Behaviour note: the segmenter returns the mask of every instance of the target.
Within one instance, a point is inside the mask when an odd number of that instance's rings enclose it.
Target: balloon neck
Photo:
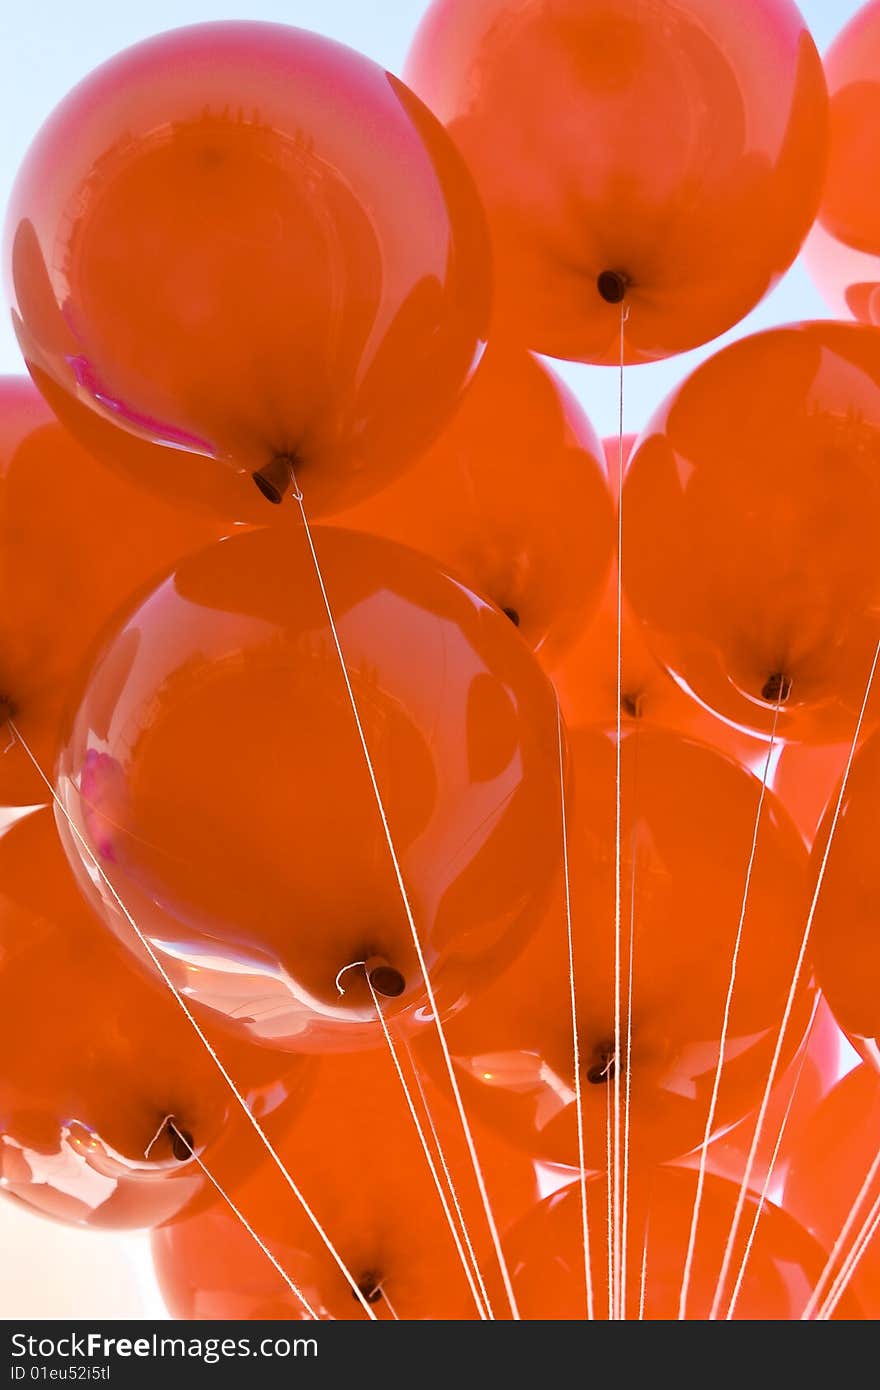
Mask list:
[[[187,1162],[192,1158],[194,1149],[194,1141],[191,1133],[177,1124],[173,1119],[168,1119],[166,1128],[172,1156],[175,1160],[182,1163]]]
[[[260,493],[273,505],[281,504],[287,492],[295,487],[295,470],[296,460],[294,456],[288,453],[278,453],[264,467],[253,472],[252,477]]]
[[[520,616],[517,609],[510,607],[502,607],[501,611],[513,624],[514,626],[519,627],[520,623]]]
[[[624,272],[617,270],[602,270],[597,277],[596,285],[599,295],[608,304],[618,304],[622,303],[630,286],[630,279]]]
[[[384,960],[378,959],[368,961],[366,967],[368,980],[375,993],[386,998],[398,998],[404,993],[406,986],[405,978],[401,972]]]
[[[641,694],[621,693],[621,710],[624,714],[633,719],[640,719],[643,712],[643,697]]]
[[[357,1281],[357,1293],[352,1289],[352,1298],[358,1301],[358,1293],[369,1305],[376,1305],[382,1298],[381,1276],[377,1273],[371,1270],[360,1277]]]
[[[592,1085],[608,1084],[614,1079],[617,1069],[617,1051],[612,1043],[602,1043],[595,1048],[591,1064],[588,1069],[586,1075],[588,1082]]]
[[[18,712],[17,708],[11,698],[4,694],[0,694],[0,726],[17,717]]]
[[[791,678],[783,672],[776,672],[769,674],[761,690],[761,699],[774,704],[783,704],[790,698],[792,687]]]

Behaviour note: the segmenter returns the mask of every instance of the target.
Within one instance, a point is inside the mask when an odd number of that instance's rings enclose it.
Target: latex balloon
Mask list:
[[[153,577],[190,550],[197,549],[221,533],[218,526],[148,498],[94,462],[58,424],[27,378],[1,377],[0,388],[0,654],[0,805],[28,805],[46,800],[46,787],[5,726],[11,716],[46,775],[51,775],[60,737],[61,710],[74,678],[98,632],[116,608]]]
[[[627,433],[621,437],[617,435],[607,436],[602,440],[602,444],[607,476],[614,497],[619,498],[621,467],[621,454],[624,472],[632,453],[633,448],[638,436],[632,433]]]
[[[0,1190],[31,1209],[72,1224],[120,1228],[150,1227],[196,1205],[214,1191],[201,1164],[224,1186],[258,1163],[264,1148],[184,1014],[157,979],[143,980],[83,903],[58,842],[51,811],[42,810],[17,822],[0,842]],[[254,1114],[283,1128],[301,1103],[314,1063],[220,1039],[203,1015],[201,1023]]]
[[[735,724],[770,735],[775,719],[778,738],[823,741],[852,738],[880,628],[880,577],[876,541],[880,517],[880,333],[863,326],[818,322],[775,329],[735,342],[701,365],[664,403],[646,428],[631,460],[623,493],[625,526],[624,577],[628,597],[656,654],[702,702]]]
[[[282,1146],[281,1156],[305,1192],[354,1280],[380,1319],[474,1319],[478,1312],[401,1087],[387,1052],[331,1057],[322,1061],[308,1104]],[[217,1203],[207,1212],[175,1223],[154,1234],[153,1254],[162,1294],[177,1318],[240,1319],[297,1318],[309,1315],[225,1204]],[[235,1190],[236,1204],[320,1316],[348,1320],[367,1317],[335,1262],[282,1185],[276,1171],[265,1165]],[[432,1113],[493,1310],[499,1318],[509,1314],[483,1211],[458,1122],[451,1109],[434,1097]],[[490,1202],[501,1230],[521,1216],[537,1199],[534,1173],[528,1161],[476,1126],[474,1132]],[[412,1095],[420,1102],[410,1067],[406,1066]],[[420,1108],[423,1130],[431,1138],[425,1116]]]
[[[629,1146],[642,1161],[677,1157],[703,1141],[717,1064],[725,1003],[760,790],[757,779],[714,751],[660,730],[625,731],[621,752],[621,1038],[615,1043],[616,758],[613,737],[601,730],[575,730],[569,735],[574,777],[568,817],[568,850],[586,1167],[605,1170],[618,1065],[622,1112],[629,1094]],[[473,1111],[535,1157],[578,1167],[577,1112],[565,906],[558,900],[523,953],[497,982],[447,1023],[448,1043],[467,1103]],[[801,840],[771,793],[763,807],[745,917],[715,1119],[719,1130],[748,1114],[761,1100],[806,919],[807,854]],[[810,989],[801,981],[782,1050],[786,1065],[803,1039]],[[433,1038],[427,1036],[415,1045],[432,1075],[443,1076]]]
[[[878,1194],[878,1181],[868,1184],[862,1202],[857,1202],[876,1160],[880,1138],[880,1079],[873,1068],[862,1064],[845,1076],[814,1110],[809,1121],[786,1148],[790,1167],[782,1204],[831,1251],[855,1209],[855,1215],[832,1271],[832,1278],[841,1268],[841,1262],[854,1247]],[[875,1233],[856,1266],[850,1286],[870,1317],[880,1316],[880,1242]],[[831,1293],[831,1280],[825,1285],[825,1293]]]
[[[856,753],[846,785],[846,791],[836,823],[839,787],[831,796],[813,847],[812,871],[816,882],[824,869],[812,928],[811,947],[819,980],[837,1020],[857,1048],[880,1065],[880,933],[877,926],[880,901],[875,849],[877,803],[880,792],[880,735],[874,733]]]
[[[91,670],[59,769],[59,791],[91,853],[84,855],[62,821],[67,847],[87,892],[100,902],[124,941],[132,935],[95,867],[98,863],[187,994],[217,1010],[240,1035],[286,1047],[349,1047],[383,1040],[367,975],[383,998],[383,1010],[413,1028],[430,1025],[424,984],[398,882],[310,554],[299,531],[272,527],[230,540],[192,557],[120,623]],[[541,913],[561,856],[557,711],[552,690],[510,622],[414,551],[364,534],[316,527],[315,545],[390,830],[439,1009],[461,1004],[510,957]]]
[[[771,785],[796,823],[808,845],[812,845],[824,813],[844,770],[850,749],[850,743],[836,743],[825,745],[811,745],[790,744],[783,747],[772,771]]]
[[[335,521],[402,541],[431,554],[463,578],[471,589],[494,602],[517,625],[528,644],[546,660],[570,645],[596,606],[610,562],[613,526],[611,505],[601,463],[601,447],[583,411],[564,385],[526,351],[494,344],[488,350],[452,422],[423,460],[380,494]]]
[[[739,7],[717,0],[434,0],[419,29],[405,69],[406,79],[449,128],[475,175],[489,215],[495,250],[499,323],[533,349],[570,360],[618,362],[623,330],[626,362],[645,362],[693,348],[732,326],[752,308],[793,260],[818,207],[826,155],[827,97],[821,63],[802,17],[790,0],[765,0],[749,7],[747,24]]]
[[[299,484],[313,513],[382,485],[444,422],[471,367],[488,314],[488,253],[482,210],[459,156],[436,120],[397,79],[363,57],[315,34],[277,24],[232,22],[181,28],[137,44],[98,68],[66,97],[39,132],[19,173],[7,216],[7,281],[19,338],[29,367],[69,396],[138,439],[162,442],[176,452],[158,475],[178,496],[195,495],[223,510],[238,503],[219,467],[215,487],[204,456],[254,477],[264,495],[275,502]],[[150,472],[142,450],[123,441],[113,455],[119,466],[143,477]],[[66,422],[76,430],[82,413],[71,409]]]
[[[880,324],[880,196],[872,172],[880,131],[880,2],[867,0],[840,33],[826,55],[824,63],[830,98],[830,131],[828,168],[817,222],[806,243],[805,257],[808,270],[836,315]]]
[[[848,1046],[825,1000],[819,998],[816,1016],[802,1050],[773,1086],[750,1172],[750,1188],[760,1194],[769,1175],[768,1191],[772,1198],[779,1192],[789,1166],[791,1152],[798,1144],[816,1107],[838,1081]],[[707,1170],[740,1183],[748,1166],[758,1118],[757,1110],[710,1143],[707,1150]],[[699,1170],[701,1153],[697,1151],[678,1162],[683,1166]]]
[[[696,1192],[697,1175],[675,1167],[630,1173],[626,1252],[625,1315],[627,1319],[678,1320],[682,1282]],[[509,1234],[507,1245],[517,1298],[524,1318],[566,1320],[586,1317],[586,1286],[580,1193],[575,1187],[546,1199]],[[768,1202],[760,1218],[733,1314],[736,1320],[798,1320],[826,1261],[824,1249],[790,1216]],[[685,1312],[688,1320],[708,1320],[714,1300],[739,1190],[737,1185],[710,1175],[705,1183]],[[588,1218],[595,1317],[605,1320],[609,1310],[607,1193],[604,1181],[588,1184]],[[720,1303],[720,1318],[725,1318],[756,1208],[756,1197],[748,1195],[730,1273]],[[835,1316],[844,1319],[865,1317],[853,1294],[847,1291]],[[644,1296],[642,1303],[642,1269],[645,1261]]]

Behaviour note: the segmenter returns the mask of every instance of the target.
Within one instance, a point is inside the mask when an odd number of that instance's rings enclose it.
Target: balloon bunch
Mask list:
[[[31,378],[0,382],[0,806],[0,1189],[18,1202],[73,1224],[151,1228],[160,1287],[176,1317],[301,1319],[868,1318],[880,1304],[879,889],[869,846],[880,773],[875,682],[880,635],[880,325],[866,277],[880,253],[864,160],[880,36],[880,3],[869,4],[832,51],[827,78],[792,0],[433,0],[400,80],[348,49],[298,29],[262,23],[201,24],[140,43],[94,72],[57,107],[26,156],[9,207],[4,268],[14,327]],[[860,280],[843,294],[855,322],[796,323],[733,342],[696,367],[636,438],[623,435],[625,369],[701,345],[739,322],[788,268],[810,232],[810,255],[830,283],[857,248]],[[576,401],[536,353],[606,365],[621,408],[621,434],[601,444]]]

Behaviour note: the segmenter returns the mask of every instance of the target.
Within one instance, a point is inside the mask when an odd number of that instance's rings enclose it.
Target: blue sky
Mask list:
[[[399,73],[411,38],[427,0],[288,0],[284,3],[226,3],[222,0],[151,0],[147,5],[131,0],[0,0],[0,60],[3,80],[0,84],[0,200],[4,207],[15,171],[40,123],[67,90],[97,64],[143,37],[183,24],[222,18],[258,18],[300,25],[338,38]],[[828,315],[801,264],[796,264],[772,294],[736,328],[707,348],[626,373],[626,428],[637,431],[671,388],[702,359],[730,339],[781,322]],[[600,435],[614,433],[617,427],[617,395],[613,369],[554,364],[579,396]],[[859,6],[858,0],[806,0],[800,6],[822,51]],[[17,347],[8,324],[0,321],[0,373],[22,370]]]

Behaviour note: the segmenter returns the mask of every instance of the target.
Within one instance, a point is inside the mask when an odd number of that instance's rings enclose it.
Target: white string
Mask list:
[[[637,844],[636,839],[636,819],[634,815],[630,843],[631,865],[630,900],[630,916],[628,940],[627,1023],[624,1135],[623,1186],[623,1218],[621,1288],[623,1318],[626,1319],[628,1266],[630,1148],[632,1034],[632,1002],[633,998],[635,894]],[[638,793],[638,784],[640,725],[637,721],[635,730],[634,785],[634,798]]]
[[[727,1320],[732,1319],[744,1279],[748,1260],[750,1256],[759,1223],[765,1207],[767,1197],[777,1161],[807,1057],[810,1040],[821,997],[817,991],[815,996],[810,1019],[806,1030],[805,1041],[796,1070],[792,1087],[759,1197],[756,1210],[736,1279],[727,1314]]]
[[[372,1320],[376,1317],[317,1217],[294,1181],[261,1125],[248,1106],[243,1096],[194,1016],[150,943],[139,927],[45,774],[13,721],[9,718],[8,725],[49,791],[53,801],[60,811],[80,847],[94,867],[180,1008],[208,1053],[255,1132],[258,1136],[290,1189],[300,1203],[309,1220],[356,1296]]]
[[[293,1294],[305,1309],[312,1320],[319,1320],[319,1316],[299,1287],[286,1272],[232,1199],[215,1178],[201,1157],[195,1151],[173,1123],[173,1117],[167,1117],[151,1143],[150,1148],[166,1123],[190,1151],[191,1156],[227,1205],[285,1282]]]
[[[840,787],[829,832],[809,910],[765,1088],[728,1238],[710,1315],[710,1321],[717,1318],[749,1185],[773,1085],[775,1080],[805,958],[818,902],[848,783],[849,777],[880,655],[880,640],[876,646]]]
[[[576,995],[573,932],[572,925],[566,801],[564,771],[562,715],[557,696],[557,725],[562,843],[563,853],[564,887],[570,1002],[572,1027],[579,1175],[587,1318],[594,1321],[594,1302],[590,1247],[586,1177],[582,1086],[579,1035]]]
[[[734,941],[729,977],[724,1005],[718,1055],[700,1155],[698,1175],[679,1301],[678,1320],[685,1320],[693,1264],[699,1219],[705,1182],[708,1149],[714,1127],[718,1099],[724,1067],[732,1004],[749,897],[772,756],[774,750],[781,700],[777,700],[774,713],[771,734],[764,766],[754,824],[738,923]]]
[[[880,1224],[880,1194],[878,1194],[870,1211],[864,1222],[848,1255],[844,1261],[825,1302],[816,1316],[816,1320],[829,1320],[856,1272],[858,1265],[875,1236]]]
[[[630,313],[622,301],[620,319],[620,353],[618,419],[618,523],[617,546],[617,654],[616,771],[615,871],[615,977],[614,1032],[615,1066],[614,1079],[613,1196],[613,1226],[614,1248],[612,1260],[614,1305],[611,1317],[619,1316],[620,1242],[620,1194],[621,1027],[621,825],[622,655],[623,491],[624,364],[625,348],[625,325]]]
[[[451,1233],[480,1317],[485,1320],[486,1314],[467,1259],[444,1191],[406,1080],[398,1058],[396,1047],[368,971],[364,969],[364,973],[376,1010],[387,1046],[424,1154]],[[487,1299],[488,1317],[494,1316]]]
[[[431,1108],[420,1077],[419,1070],[408,1043],[404,1042],[406,1052],[437,1152],[453,1201],[463,1236],[482,1296],[491,1316],[494,1318],[480,1267],[472,1244],[455,1183],[452,1177],[432,1114]]]
[[[644,1320],[645,1306],[648,1251],[648,1234],[649,1226],[646,1219],[641,1267],[640,1290],[638,1320]]]
[[[520,1317],[507,1264],[471,1130],[467,1118],[440,1014],[388,820],[343,652],[335,620],[314,543],[301,491],[294,478],[294,497],[297,502],[331,633],[382,825],[389,853],[438,1036],[457,1111],[480,1194],[487,1223],[513,1317],[517,1321]]]
[[[610,1085],[606,1083],[606,1168],[607,1180],[606,1184],[607,1206],[608,1308],[608,1319],[613,1321],[614,1315],[613,1293],[614,1283],[613,1244],[614,1229],[613,1222],[612,1166],[612,1090]]]
[[[826,1284],[846,1242],[852,1228],[858,1218],[858,1214],[880,1170],[880,1153],[879,1151],[857,1195],[846,1220],[830,1253],[826,1264],[802,1315],[802,1320],[808,1320],[813,1317]]]

